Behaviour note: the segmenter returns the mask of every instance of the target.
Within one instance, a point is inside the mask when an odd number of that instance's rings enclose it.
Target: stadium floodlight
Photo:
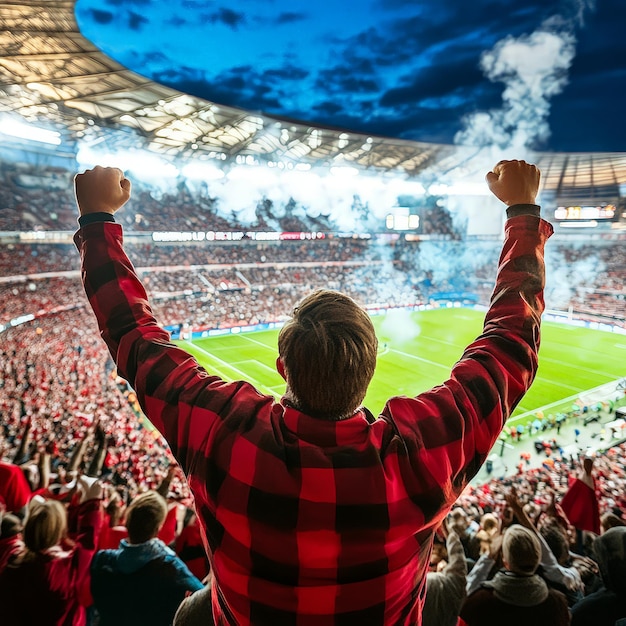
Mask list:
[[[35,318],[34,314],[26,314],[21,316],[20,316],[11,320],[10,320],[9,324],[11,327],[15,327],[30,321],[34,320]]]
[[[61,135],[59,132],[16,121],[14,118],[5,118],[0,121],[0,133],[17,138],[54,145],[61,145]]]

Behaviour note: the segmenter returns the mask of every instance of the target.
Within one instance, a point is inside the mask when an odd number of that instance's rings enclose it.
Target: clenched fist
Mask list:
[[[123,171],[117,168],[96,166],[92,169],[76,175],[74,179],[76,200],[80,215],[84,215],[101,212],[113,214],[129,200],[131,193],[131,181],[124,177]]]
[[[497,163],[493,170],[486,175],[486,180],[491,191],[494,195],[508,206],[519,204],[535,204],[540,180],[540,171],[535,165],[529,164],[522,160],[504,160]]]

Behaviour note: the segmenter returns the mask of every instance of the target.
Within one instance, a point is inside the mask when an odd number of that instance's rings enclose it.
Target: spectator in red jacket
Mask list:
[[[67,534],[67,516],[65,508],[60,502],[53,500],[33,502],[23,533],[25,548],[18,557],[12,560],[0,575],[0,608],[2,626],[83,626],[86,622],[85,607],[80,604],[79,595],[88,581],[90,564],[96,548],[96,540],[100,530],[102,486],[98,481],[91,483],[81,478],[80,483],[81,499],[78,511],[78,530],[74,547],[68,548],[63,544]]]
[[[14,464],[0,461],[0,504],[4,504],[6,511],[13,513],[22,519],[24,518],[27,505],[31,497],[31,490],[27,480],[20,467]]]
[[[98,542],[98,549],[101,550],[118,548],[121,540],[127,538],[128,534],[127,529],[123,523],[125,508],[117,492],[113,490],[113,493],[106,507],[105,507],[103,524]]]
[[[113,216],[130,197],[132,185],[119,169],[97,167],[75,177],[81,228],[74,238],[81,255],[83,283],[101,331],[121,375],[130,382],[147,417],[165,437],[188,478],[211,554],[214,578],[212,600],[213,615],[218,623],[299,623],[316,624],[359,623],[420,624],[426,575],[435,528],[483,463],[509,417],[529,387],[536,373],[544,279],[543,248],[553,228],[541,218],[535,200],[539,182],[539,170],[523,161],[501,161],[486,177],[491,191],[508,206],[504,240],[494,292],[481,336],[467,348],[444,384],[415,397],[392,397],[377,420],[362,404],[375,368],[378,344],[371,318],[350,298],[338,292],[321,291],[304,298],[280,332],[277,368],[288,386],[281,402],[243,381],[228,382],[200,367],[189,353],[173,345],[151,311],[144,288],[123,248],[122,229]]]

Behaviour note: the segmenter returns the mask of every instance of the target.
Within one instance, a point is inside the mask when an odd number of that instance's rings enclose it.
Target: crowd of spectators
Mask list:
[[[133,196],[127,210],[118,219],[129,230],[140,232],[159,231],[239,231],[330,232],[342,230],[330,214],[313,214],[293,198],[280,200],[267,197],[260,189],[256,200],[248,199],[244,204],[252,206],[225,206],[226,200],[212,194],[206,185],[195,186],[182,177],[176,182],[174,191],[163,193],[153,187],[136,179]],[[73,172],[56,167],[46,167],[3,162],[0,171],[0,231],[24,231],[73,230],[77,224],[71,191]],[[422,217],[425,232],[455,238],[459,236],[454,228],[451,215],[445,208],[437,206],[426,211]],[[352,197],[347,191],[348,197],[337,196],[337,203],[349,201],[356,207],[354,228],[358,230],[365,226],[359,222],[359,216],[368,210],[358,196]],[[246,214],[245,224],[238,218],[238,210]]]
[[[73,229],[76,221],[73,196],[71,189],[72,174],[63,168],[32,166],[3,161],[0,170],[0,231],[61,230]]]
[[[316,241],[208,243],[193,245],[128,244],[129,256],[142,275],[153,297],[175,296],[188,299],[180,304],[182,309],[190,308],[188,314],[169,315],[167,323],[193,323],[193,308],[188,300],[191,295],[198,302],[203,325],[211,324],[211,314],[205,310],[212,295],[227,291],[241,291],[238,320],[275,318],[269,311],[263,316],[262,303],[246,301],[246,293],[254,292],[272,298],[278,288],[283,295],[323,286],[345,290],[364,304],[397,306],[421,302],[440,293],[473,293],[480,303],[486,303],[491,294],[497,242],[397,242],[392,246],[383,246],[368,240],[330,238]],[[624,303],[626,299],[626,254],[619,240],[602,246],[570,246],[565,242],[557,245],[550,255],[556,276],[546,288],[551,308],[567,312],[575,318],[624,325]],[[82,302],[76,268],[78,258],[71,244],[40,244],[9,244],[0,248],[0,324],[21,315]],[[52,272],[70,272],[62,276],[43,276]],[[170,300],[166,308],[176,308]]]
[[[98,624],[170,624],[185,596],[210,582],[210,569],[185,481],[160,438],[138,420],[131,395],[115,380],[89,331],[76,331],[70,349],[50,325],[41,334],[19,329],[23,345],[12,353],[3,352],[3,417],[0,457],[0,598],[7,623]],[[626,442],[588,458],[558,455],[539,467],[519,468],[517,474],[467,488],[438,532],[431,557],[424,617],[426,625],[526,624],[531,615],[536,624],[615,625],[626,613]],[[592,514],[582,516],[566,500],[585,481],[590,483],[596,519],[586,523]],[[49,588],[35,605],[26,601],[34,588]],[[210,611],[201,594],[191,613]],[[65,322],[86,322],[73,310]],[[177,624],[193,623],[183,611]]]
[[[33,567],[25,554],[71,554],[73,563],[99,555],[93,566],[71,575],[60,610],[71,623],[123,623],[120,611],[136,621],[137,611],[154,610],[169,623],[185,594],[201,588],[209,570],[188,489],[161,437],[142,418],[131,390],[117,378],[87,308],[77,275],[34,278],[1,285],[1,321],[25,312],[23,306],[41,314],[35,321],[7,329],[2,336],[0,390],[0,456],[4,465],[18,467],[28,486],[24,504],[29,502],[33,521],[41,501],[69,500],[62,511],[55,505],[47,517],[67,516],[68,537],[57,535],[45,549],[26,540],[26,511],[18,499],[12,515],[4,515],[0,537],[0,568],[5,568],[5,588],[16,599]],[[581,469],[579,460],[556,452],[538,469],[521,463],[516,474],[466,489],[433,551],[425,624],[476,623],[477,610],[483,616],[493,611],[494,597],[522,565],[533,570],[533,593],[543,599],[539,611],[551,624],[568,623],[589,624],[589,602],[595,619],[601,609],[611,615],[624,614],[610,574],[602,574],[602,542],[568,523],[559,506]],[[277,320],[307,291],[321,285],[339,288],[370,304],[381,299],[381,281],[388,286],[388,304],[404,304],[424,299],[425,280],[413,285],[396,265],[407,262],[405,251],[395,253],[396,266],[381,255],[366,265],[347,253],[345,263],[250,263],[220,269],[210,266],[181,270],[145,268],[144,273],[159,318],[170,324],[192,322],[210,327]],[[621,530],[608,532],[609,525],[624,526],[626,506],[626,444],[616,445],[595,458],[594,483],[598,511],[605,525],[598,533],[612,544]],[[158,491],[166,498],[148,507],[160,521],[165,506],[164,532],[146,535],[140,551],[131,550],[126,507],[142,495]],[[164,585],[159,603],[134,605],[140,594],[123,595],[128,586],[118,584],[148,562]],[[516,521],[528,525],[527,517],[543,539],[531,539],[516,529],[509,536],[541,556],[536,565],[515,561],[515,544],[503,554],[504,529]],[[77,487],[76,476],[95,473],[104,495],[102,511],[85,496],[90,487]],[[124,600],[114,615],[107,614],[109,592]],[[41,618],[20,610],[8,623]],[[497,619],[512,621],[505,606],[498,605]],[[529,607],[513,606],[515,614],[528,616]],[[108,573],[121,566],[118,578]],[[137,555],[129,566],[127,553]],[[55,565],[66,569],[70,561]]]
[[[170,624],[186,593],[202,593],[211,573],[188,487],[161,436],[143,419],[132,390],[118,377],[98,334],[78,277],[76,253],[72,245],[14,244],[0,248],[0,325],[30,313],[37,318],[3,331],[0,344],[0,593],[2,623],[105,624],[143,623]],[[518,466],[517,474],[467,488],[441,527],[432,553],[424,625],[559,624],[614,626],[626,615],[626,444],[619,444],[585,461],[556,451],[539,467]],[[403,306],[425,302],[436,291],[471,290],[488,299],[497,244],[484,243],[480,256],[464,241],[397,243],[385,250],[368,240],[330,239],[303,242],[173,245],[138,244],[127,248],[148,289],[158,319],[166,324],[212,328],[280,320],[303,295],[318,287],[339,289],[368,306]],[[626,252],[618,245],[572,247],[560,243],[555,254],[566,260],[573,286],[565,305],[581,315],[612,316],[623,325]],[[73,201],[64,187],[66,173],[52,169],[43,173],[53,188],[44,190],[19,177],[29,173],[16,168],[3,169],[4,186],[0,185],[0,229],[75,229]],[[241,226],[218,215],[212,198],[199,199],[182,187],[177,194],[156,198],[141,189],[136,201],[144,210],[124,213],[136,229],[227,230]],[[277,218],[266,200],[257,213],[259,230],[278,223],[285,231],[318,228],[293,216]],[[436,212],[434,232],[454,235],[448,215]],[[597,519],[577,513],[571,498],[580,499]],[[29,600],[34,588],[45,590],[36,604]],[[585,271],[592,256],[595,271]],[[60,276],[44,276],[49,272],[68,272]]]
[[[0,357],[1,368],[0,387],[0,413],[2,417],[0,429],[0,452],[13,449],[25,423],[30,425],[31,445],[23,454],[36,459],[38,449],[50,447],[54,450],[53,469],[58,465],[67,465],[77,441],[82,441],[92,424],[100,423],[108,439],[107,455],[104,461],[105,467],[110,468],[111,480],[129,494],[136,492],[139,484],[154,486],[164,477],[169,463],[165,445],[155,433],[141,424],[131,391],[114,380],[109,354],[103,348],[92,319],[83,307],[38,319],[36,323],[10,328],[4,333]],[[88,461],[94,451],[89,449],[86,453]],[[175,488],[180,491],[183,485],[178,483]],[[31,470],[37,474],[36,463]]]
[[[369,244],[368,240],[330,237],[306,242],[288,240],[277,242],[257,242],[246,240],[233,243],[206,242],[188,245],[175,245],[127,242],[126,246],[129,257],[135,266],[139,268],[204,266],[211,265],[231,265],[293,263],[346,262],[369,262],[381,259],[380,248]],[[74,244],[12,243],[0,247],[0,277],[23,276],[55,272],[76,271],[78,260]]]
[[[412,305],[423,301],[419,286],[412,284],[405,275],[394,270],[392,266],[355,264],[347,271],[343,265],[321,263],[315,266],[294,266],[288,267],[266,266],[240,268],[177,270],[146,270],[141,273],[159,318],[166,325],[184,324],[188,326],[217,328],[245,324],[255,324],[283,319],[299,299],[311,291],[324,286],[344,291],[362,303],[387,307]],[[86,300],[77,272],[67,276],[32,278],[0,283],[0,324],[6,324],[25,315],[33,315],[38,318],[57,313],[66,309],[86,306]]]
[[[424,208],[422,223],[424,235],[444,237],[439,241],[396,242],[337,238],[337,227],[324,217],[311,217],[291,199],[280,211],[271,198],[259,197],[254,224],[240,224],[235,211],[229,211],[203,186],[190,188],[181,178],[174,192],[161,194],[139,182],[128,208],[118,216],[127,231],[144,232],[156,231],[241,232],[245,240],[236,242],[205,241],[184,245],[127,242],[128,253],[135,266],[141,268],[202,266],[289,263],[353,262],[367,264],[387,259],[398,272],[407,274],[406,282],[421,283],[413,287],[427,297],[433,292],[474,291],[482,303],[487,301],[493,281],[492,270],[498,242],[465,240],[459,237],[449,212],[438,204]],[[592,244],[564,237],[549,252],[548,263],[555,281],[547,290],[552,308],[569,311],[578,318],[623,325],[623,311],[626,298],[626,252],[621,240],[601,240]],[[0,231],[74,231],[77,225],[71,187],[72,172],[56,167],[34,167],[26,164],[4,163],[0,173]],[[77,260],[72,244],[12,243],[0,247],[0,277],[76,270]],[[324,240],[261,242],[245,239],[245,234],[264,230],[292,232],[324,233]]]

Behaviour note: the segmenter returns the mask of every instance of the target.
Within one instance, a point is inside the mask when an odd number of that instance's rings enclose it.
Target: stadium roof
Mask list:
[[[315,126],[224,106],[182,93],[149,80],[125,68],[99,50],[79,32],[74,13],[75,0],[28,0],[0,3],[0,113],[18,115],[35,125],[52,127],[61,133],[64,144],[70,149],[83,140],[88,143],[105,142],[108,151],[141,147],[171,157],[219,159],[225,162],[249,157],[259,161],[294,162],[311,164],[344,165],[398,171],[414,176],[427,171],[448,171],[458,167],[466,170],[477,150],[471,148],[392,139]],[[611,189],[613,195],[620,184],[626,184],[626,153],[538,153],[532,156],[542,169],[544,187],[563,195],[578,191],[591,198],[604,196],[603,190]]]

